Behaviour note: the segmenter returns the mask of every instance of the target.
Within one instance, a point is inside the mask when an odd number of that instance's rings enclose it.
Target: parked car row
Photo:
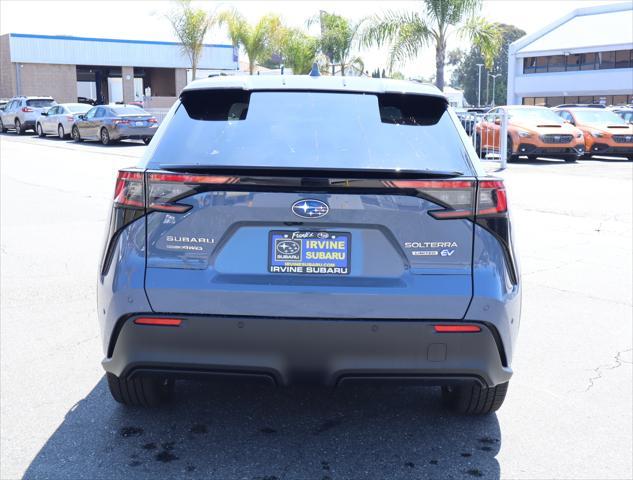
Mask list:
[[[155,117],[138,106],[121,104],[92,106],[84,103],[71,103],[57,104],[52,97],[29,97],[25,96],[12,98],[0,111],[0,129],[2,133],[12,129],[18,136],[28,130],[32,130],[40,136],[55,135],[62,139],[71,136],[75,141],[96,140],[105,145],[124,139],[137,139],[149,144],[157,129],[159,122]]]
[[[633,108],[626,106],[605,108],[604,106],[567,104],[552,108],[517,105],[496,107],[483,114],[468,111],[457,113],[467,133],[472,136],[476,150],[483,156],[499,153],[501,146],[501,119],[505,116],[507,120],[507,130],[506,147],[508,160],[515,160],[522,156],[532,160],[540,156],[558,157],[572,163],[580,158],[589,158],[593,155],[623,156],[633,161]]]

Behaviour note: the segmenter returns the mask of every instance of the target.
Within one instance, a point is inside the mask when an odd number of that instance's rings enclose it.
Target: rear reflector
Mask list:
[[[134,320],[134,323],[140,325],[148,325],[169,326],[180,326],[182,322],[182,319],[166,318],[142,317]]]
[[[435,325],[434,328],[436,332],[441,333],[465,333],[480,332],[481,328],[476,325]]]

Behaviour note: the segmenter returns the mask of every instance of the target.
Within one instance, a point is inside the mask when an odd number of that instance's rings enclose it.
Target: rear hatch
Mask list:
[[[143,187],[146,195],[147,249],[146,293],[154,311],[195,314],[268,316],[274,317],[459,319],[464,316],[472,295],[473,215],[477,183],[461,140],[442,96],[316,92],[201,91],[183,92],[182,103],[158,135],[158,142],[149,149]]]
[[[34,120],[38,118],[42,112],[48,111],[52,106],[56,105],[56,103],[53,99],[49,98],[33,98],[26,100],[26,106],[22,108],[23,113],[24,111],[25,120]]]

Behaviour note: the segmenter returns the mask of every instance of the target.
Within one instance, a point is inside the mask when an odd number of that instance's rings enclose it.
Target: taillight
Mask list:
[[[474,204],[475,180],[396,180],[388,182],[397,188],[409,188],[417,190],[418,194],[441,206],[441,209],[431,210],[428,213],[435,218],[440,219],[447,219],[470,218],[473,214]]]
[[[144,177],[142,171],[128,170],[121,170],[118,174],[115,187],[112,212],[111,213],[101,265],[101,271],[104,276],[107,272],[115,249],[116,241],[121,231],[127,226],[145,215],[144,186]]]
[[[115,188],[114,199],[114,206],[145,208],[144,198],[143,173],[140,172],[121,170],[118,175]]]
[[[210,175],[198,175],[167,173],[147,173],[147,186],[148,190],[147,199],[147,206],[148,210],[180,213],[188,212],[193,206],[176,202],[196,193],[201,185],[218,184],[231,184],[237,181],[237,177]]]
[[[25,113],[33,112],[34,110],[32,108],[28,107],[24,107],[20,110]]]
[[[130,124],[130,121],[128,120],[113,120],[112,124],[113,123],[115,125],[125,125]]]
[[[158,120],[157,119],[152,117],[148,121],[148,123],[152,123],[153,124],[158,123]]]
[[[66,115],[66,119],[69,121],[74,121],[75,117],[71,115],[67,116]]]
[[[478,205],[477,214],[478,216],[499,214],[503,214],[507,212],[507,200],[506,191],[502,180],[491,180],[489,181],[480,181],[479,184]]]

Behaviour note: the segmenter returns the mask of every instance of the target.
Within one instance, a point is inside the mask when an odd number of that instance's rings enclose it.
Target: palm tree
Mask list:
[[[283,30],[281,37],[281,53],[284,65],[292,69],[293,73],[299,75],[308,74],[317,57],[319,46],[319,42],[317,38],[310,36],[301,30],[293,28]]]
[[[281,30],[281,21],[279,16],[271,14],[264,16],[254,25],[249,24],[247,20],[237,10],[224,11],[218,15],[218,23],[227,27],[229,36],[232,42],[234,47],[242,46],[248,58],[249,66],[249,72],[252,76],[254,73],[256,62],[264,60],[272,54],[274,49],[282,42],[279,38]]]
[[[363,62],[361,58],[353,55],[353,48],[358,42],[358,36],[362,22],[353,23],[349,20],[339,15],[321,11],[319,15],[311,18],[307,21],[307,25],[310,26],[319,21],[321,31],[320,38],[321,50],[327,59],[331,67],[331,72],[334,76],[336,72],[335,68],[338,63],[341,74],[343,77],[349,69],[363,72],[364,68]]]
[[[368,23],[362,34],[362,41],[364,46],[390,44],[389,58],[391,69],[395,63],[415,58],[421,49],[430,45],[435,46],[436,68],[436,86],[443,91],[444,85],[444,68],[446,61],[447,40],[454,34],[469,40],[482,51],[488,68],[492,67],[492,62],[500,46],[500,33],[495,25],[476,15],[481,6],[481,0],[421,0],[421,12],[414,11],[398,12],[390,10],[381,15],[376,15],[368,19]]]
[[[192,7],[190,0],[177,0],[178,7],[168,14],[166,16],[172,26],[174,32],[181,42],[183,52],[187,55],[190,61],[192,70],[192,80],[196,80],[196,72],[198,63],[203,47],[203,41],[208,29],[218,22],[215,16],[204,11],[204,10]]]

